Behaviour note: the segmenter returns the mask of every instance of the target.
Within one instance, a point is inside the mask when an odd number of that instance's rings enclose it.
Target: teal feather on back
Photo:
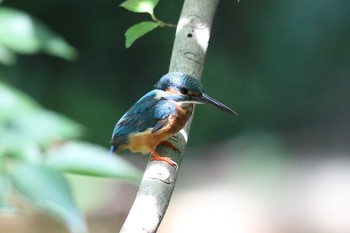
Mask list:
[[[112,147],[111,152],[128,149],[134,152],[146,153],[150,152],[154,155],[154,159],[168,162],[171,166],[173,163],[161,158],[154,150],[162,141],[166,140],[184,127],[192,113],[193,109],[193,104],[210,104],[225,112],[236,114],[236,112],[217,100],[211,97],[204,92],[202,84],[195,78],[186,74],[178,72],[172,72],[163,76],[155,85],[155,90],[150,91],[145,95],[123,115],[116,125],[113,131],[111,143]]]
[[[151,132],[154,133],[167,125],[163,120],[168,118],[172,114],[176,114],[176,105],[174,102],[166,100],[166,93],[160,90],[152,90],[145,95],[123,115],[121,119],[117,123],[113,131],[111,143],[112,145],[111,151],[113,152],[117,150],[120,145],[128,143],[128,135],[134,133],[142,132],[148,129],[157,128],[157,130]]]

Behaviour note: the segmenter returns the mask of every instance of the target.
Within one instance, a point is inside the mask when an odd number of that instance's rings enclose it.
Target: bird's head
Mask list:
[[[193,77],[180,72],[172,72],[165,75],[156,83],[155,88],[165,91],[169,94],[169,98],[177,102],[186,103],[205,104],[209,104],[214,106],[218,108],[223,111],[237,115],[237,113],[233,110],[222,103],[207,95],[204,90],[202,85],[199,80],[198,80]]]

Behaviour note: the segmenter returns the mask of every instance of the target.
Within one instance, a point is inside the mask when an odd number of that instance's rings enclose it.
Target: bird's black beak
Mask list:
[[[194,97],[192,97],[195,101],[199,103],[208,104],[212,105],[225,112],[230,113],[237,115],[238,115],[235,111],[225,105],[217,100],[204,93],[203,92],[202,96]]]

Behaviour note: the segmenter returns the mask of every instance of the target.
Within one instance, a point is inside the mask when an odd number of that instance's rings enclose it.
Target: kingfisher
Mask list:
[[[179,72],[172,72],[163,76],[155,85],[153,90],[147,93],[136,102],[121,118],[116,124],[112,134],[110,153],[119,152],[125,149],[129,149],[133,153],[138,152],[145,154],[150,153],[153,155],[151,159],[165,162],[172,166],[176,166],[176,163],[169,158],[159,155],[156,151],[156,147],[161,144],[166,145],[177,151],[177,148],[166,140],[182,129],[192,114],[194,104],[209,104],[214,106],[225,112],[237,115],[235,111],[213,98],[206,94],[201,83],[192,76]]]

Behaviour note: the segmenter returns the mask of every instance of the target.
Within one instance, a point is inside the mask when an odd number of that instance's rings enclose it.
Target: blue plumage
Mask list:
[[[166,162],[171,165],[176,165],[171,159],[159,155],[154,149],[161,143],[169,144],[166,140],[180,130],[185,125],[192,113],[194,103],[201,103],[213,105],[226,112],[236,114],[233,110],[209,96],[204,92],[202,84],[196,79],[188,75],[178,72],[174,72],[164,75],[155,86],[155,89],[147,93],[126,112],[117,123],[112,134],[110,154],[129,148],[132,152],[150,153],[154,154],[152,159]],[[170,145],[172,148],[177,149],[172,145]]]
[[[113,131],[112,135],[112,139],[111,143],[113,144],[111,151],[112,152],[116,151],[120,145],[128,143],[128,136],[132,134],[145,131],[146,129],[155,128],[152,132],[154,133],[165,126],[164,121],[172,114],[176,114],[176,103],[167,100],[167,95],[164,91],[158,90],[152,90],[146,94],[127,111],[117,123]]]

